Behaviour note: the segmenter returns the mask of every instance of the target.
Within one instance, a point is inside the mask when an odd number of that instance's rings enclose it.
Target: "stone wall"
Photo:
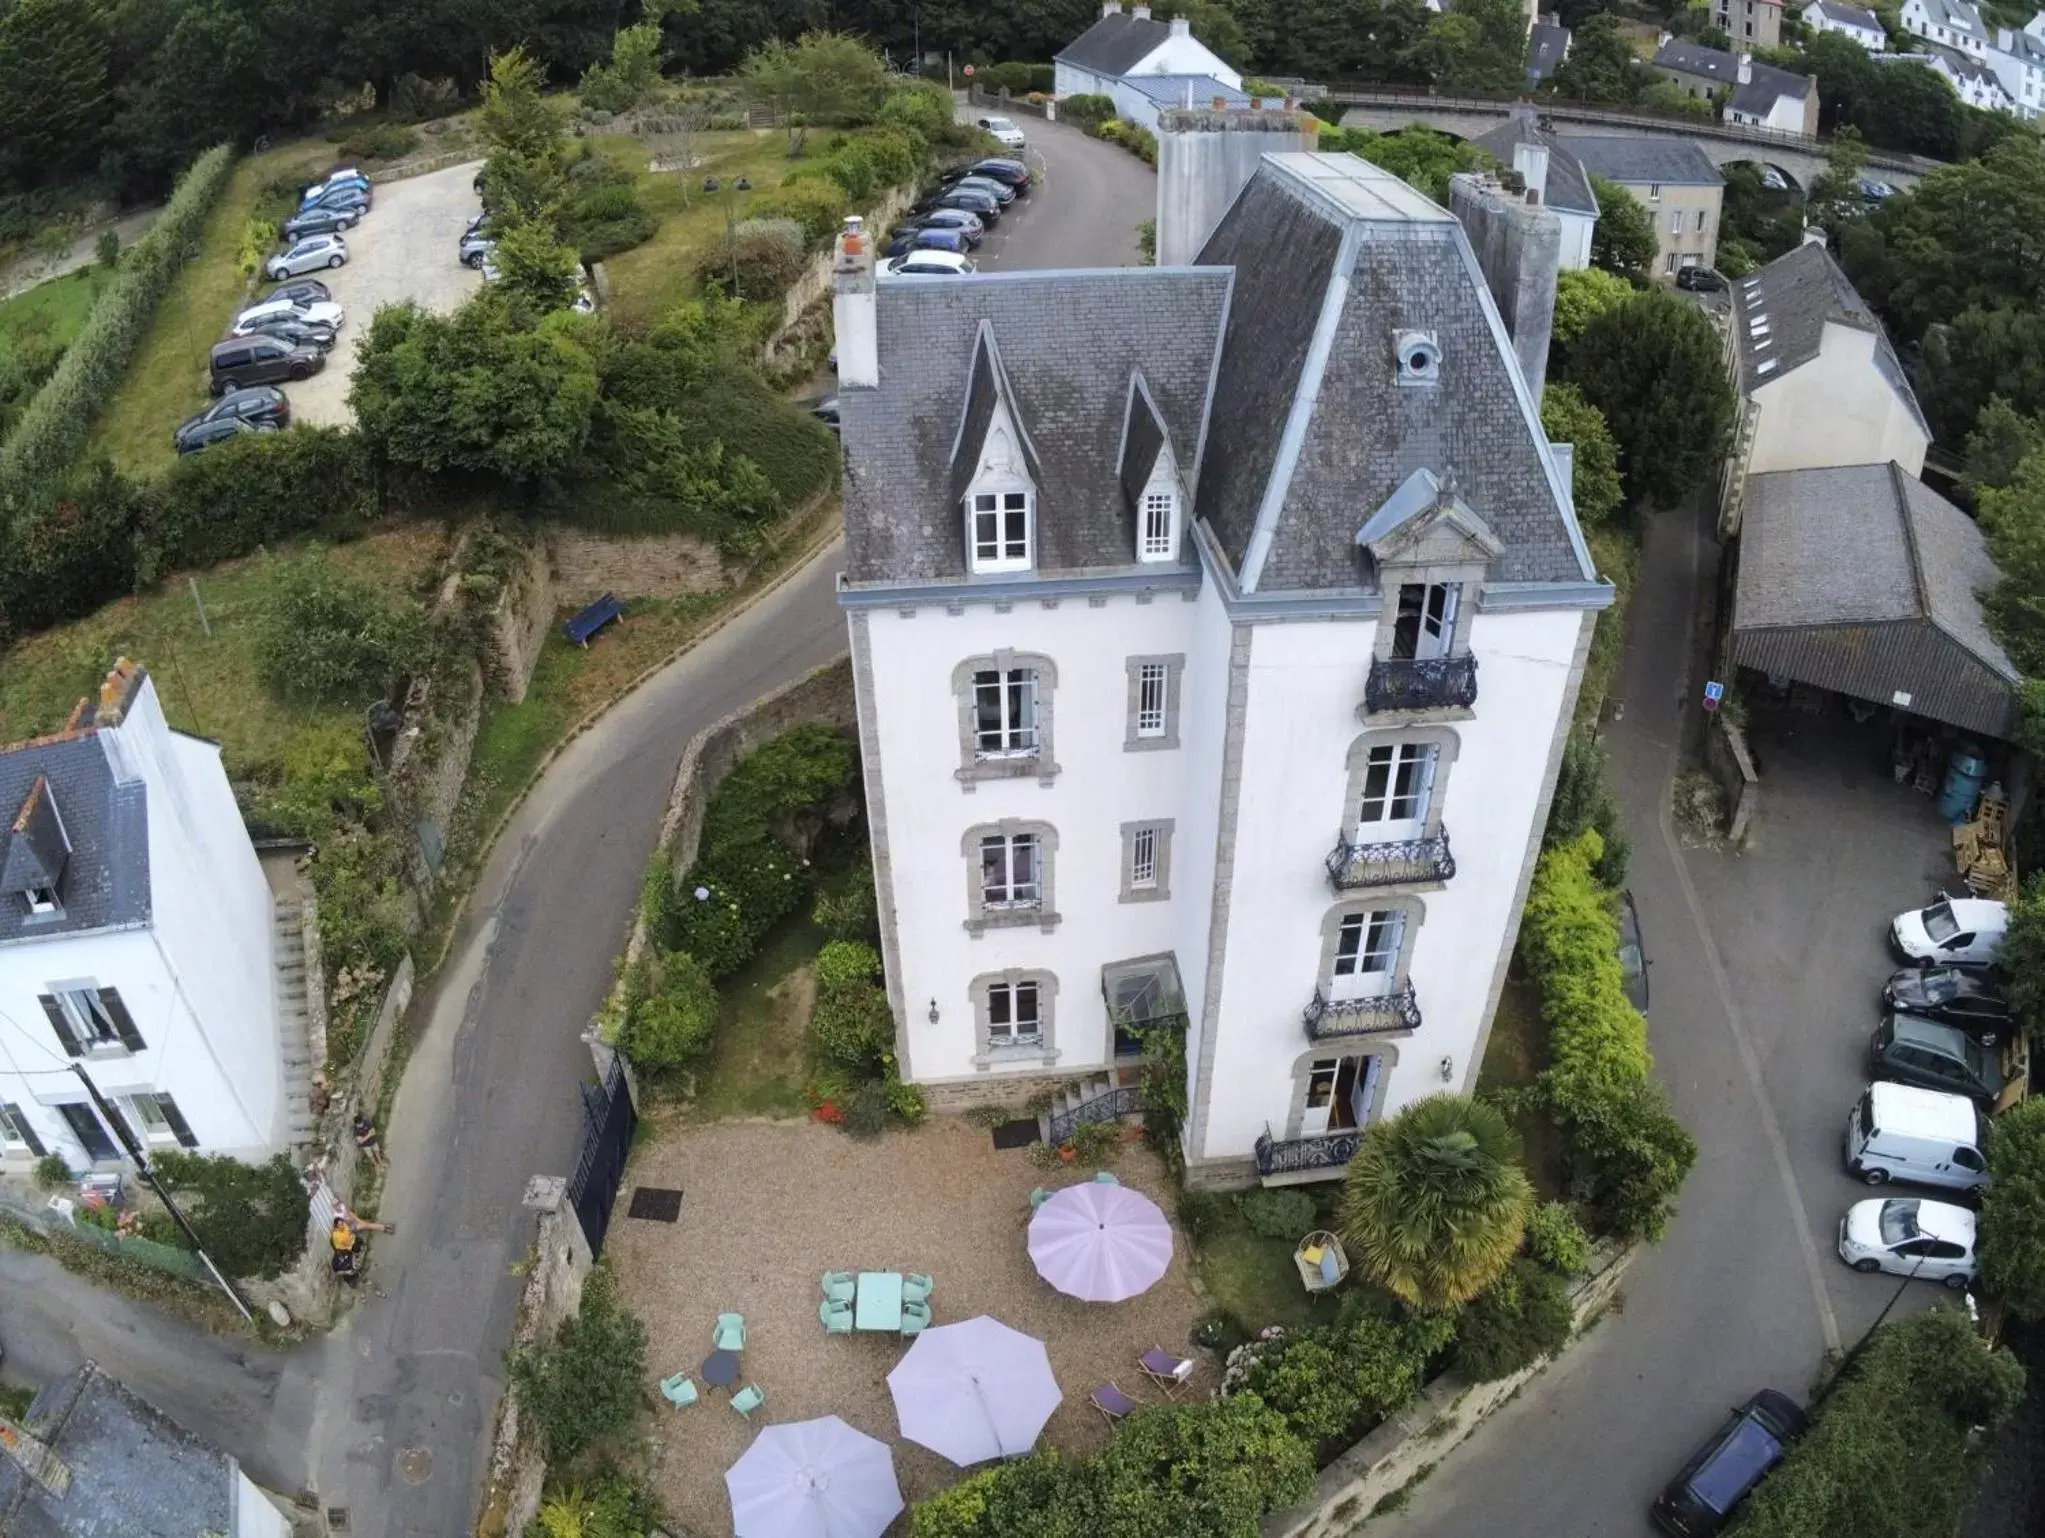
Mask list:
[[[448,697],[440,697],[431,677],[416,677],[405,701],[402,724],[386,760],[383,779],[392,827],[403,830],[408,874],[421,895],[431,895],[445,851],[441,842],[459,801],[482,715],[485,671],[473,656],[451,669],[455,684]]]
[[[1741,729],[1723,716],[1714,715],[1705,731],[1705,762],[1724,793],[1728,812],[1727,838],[1733,845],[1742,842],[1758,807],[1759,779]]]
[[[1548,1364],[1544,1362],[1501,1379],[1475,1385],[1451,1371],[1433,1379],[1407,1409],[1351,1447],[1319,1474],[1314,1495],[1301,1505],[1266,1517],[1261,1524],[1262,1538],[1343,1538],[1357,1529],[1385,1499],[1431,1469]],[[1632,1247],[1600,1246],[1590,1275],[1579,1281],[1571,1292],[1579,1335],[1614,1300],[1635,1252]]]
[[[1038,1073],[1006,1073],[977,1076],[973,1079],[919,1083],[931,1111],[950,1115],[991,1106],[1014,1109],[1019,1117],[1030,1113],[1027,1108],[1032,1099],[1063,1087],[1077,1087],[1103,1076],[1102,1069],[1078,1074],[1054,1069]]]
[[[669,597],[717,591],[732,585],[739,575],[728,569],[714,544],[684,533],[612,537],[566,526],[552,530],[552,576],[556,608],[580,608],[609,591],[622,598]]]
[[[552,540],[543,534],[524,547],[522,559],[510,570],[494,605],[483,618],[479,635],[486,678],[491,690],[513,704],[522,702],[558,607],[553,572]]]

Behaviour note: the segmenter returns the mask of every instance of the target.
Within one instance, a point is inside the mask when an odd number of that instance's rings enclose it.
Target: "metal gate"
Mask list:
[[[614,1057],[601,1083],[583,1085],[583,1136],[577,1164],[569,1185],[569,1196],[593,1255],[601,1254],[612,1209],[622,1178],[637,1119],[623,1069]]]

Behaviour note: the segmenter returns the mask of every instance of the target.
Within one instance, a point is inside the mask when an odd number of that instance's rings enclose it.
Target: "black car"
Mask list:
[[[1027,166],[1016,160],[996,157],[981,160],[963,169],[960,176],[976,176],[1004,183],[1013,189],[1017,195],[1028,195],[1033,180]]]
[[[1691,265],[1680,268],[1676,276],[1676,286],[1680,289],[1702,293],[1722,291],[1726,287],[1725,280],[1713,270],[1702,266]]]
[[[2012,1009],[1993,975],[1970,967],[1907,968],[1892,975],[1881,994],[1885,1008],[1959,1027],[1987,1047],[1997,1045],[2012,1027]]]
[[[330,351],[335,344],[335,333],[330,326],[277,317],[263,322],[244,334],[253,335],[259,334],[274,336],[295,346],[314,348],[322,352]]]
[[[827,427],[835,434],[840,431],[840,416],[839,399],[835,394],[809,404],[807,409],[812,417]]]
[[[289,243],[308,236],[344,232],[354,227],[361,217],[361,209],[336,209],[315,207],[285,220],[281,230],[282,238]]]
[[[331,302],[331,292],[323,281],[307,278],[300,278],[275,286],[256,303],[263,303],[283,299],[299,303],[310,301]]]
[[[1619,958],[1627,997],[1637,1010],[1645,1016],[1649,1005],[1648,963],[1645,955],[1639,918],[1630,890],[1621,892]]]
[[[1955,1027],[1901,1012],[1889,1016],[1871,1037],[1868,1065],[1869,1077],[1946,1092],[1967,1095],[1982,1104],[1993,1104],[2003,1087],[2003,1073],[1999,1053]]]
[[[275,426],[263,426],[235,417],[229,417],[203,423],[189,431],[181,427],[174,437],[175,452],[181,456],[201,452],[219,442],[235,437],[276,431]]]
[[[1656,1528],[1677,1538],[1699,1538],[1720,1532],[1737,1506],[1761,1481],[1809,1425],[1803,1408],[1778,1391],[1763,1389],[1738,1408],[1655,1499],[1649,1513]]]
[[[912,212],[921,213],[938,208],[961,208],[973,212],[988,226],[998,222],[1001,214],[1000,204],[992,194],[971,188],[954,187],[930,195],[917,204]]]
[[[210,429],[225,421],[240,421],[258,429],[288,427],[290,420],[289,403],[282,391],[270,386],[251,386],[231,392],[200,413],[188,419],[174,430],[174,444],[181,453],[190,451],[186,446],[187,436],[202,435],[202,429]],[[209,442],[216,435],[206,435]]]

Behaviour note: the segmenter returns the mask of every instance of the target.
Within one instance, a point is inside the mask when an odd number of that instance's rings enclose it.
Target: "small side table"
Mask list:
[[[858,1275],[855,1323],[858,1330],[898,1331],[901,1325],[903,1278],[899,1272],[865,1272]]]
[[[701,1367],[701,1375],[705,1383],[716,1386],[728,1386],[736,1381],[740,1374],[740,1358],[738,1352],[727,1350],[717,1350],[705,1359]]]

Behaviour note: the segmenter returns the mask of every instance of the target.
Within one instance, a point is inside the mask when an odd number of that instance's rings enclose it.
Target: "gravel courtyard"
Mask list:
[[[679,1413],[658,1398],[658,1379],[684,1368],[698,1374],[719,1311],[742,1311],[749,1327],[740,1383],[757,1383],[766,1395],[758,1424],[803,1420],[831,1412],[892,1446],[905,1499],[913,1501],[963,1477],[964,1470],[899,1436],[885,1378],[909,1346],[895,1335],[825,1336],[817,1318],[821,1272],[899,1269],[932,1275],[934,1325],[987,1314],[1045,1341],[1065,1401],[1046,1427],[1045,1441],[1079,1452],[1100,1446],[1109,1428],[1087,1402],[1091,1389],[1111,1380],[1145,1404],[1163,1399],[1136,1366],[1136,1356],[1154,1343],[1190,1356],[1189,1334],[1204,1307],[1193,1292],[1183,1234],[1166,1277],[1142,1296],[1114,1306],[1083,1303],[1055,1292],[1037,1277],[1025,1249],[1030,1190],[1090,1179],[1091,1169],[1038,1170],[1023,1151],[995,1151],[987,1130],[948,1117],[865,1144],[817,1123],[744,1121],[667,1131],[634,1157],[605,1251],[650,1336],[647,1394],[660,1408],[645,1424],[655,1457],[655,1484],[682,1531],[707,1535],[732,1532],[723,1475],[745,1450],[755,1429],[729,1408],[726,1389],[704,1389],[699,1403]],[[1141,1145],[1123,1144],[1111,1157],[1117,1177],[1172,1212],[1171,1183],[1159,1160]],[[624,1216],[634,1186],[682,1188],[681,1216],[673,1226]],[[1181,1398],[1204,1398],[1214,1388],[1214,1366],[1206,1358]]]
[[[287,388],[295,421],[323,425],[345,425],[350,421],[347,399],[358,346],[379,307],[411,300],[430,310],[453,311],[482,285],[479,273],[460,264],[456,250],[466,222],[481,206],[472,184],[480,162],[469,162],[420,176],[375,185],[373,207],[353,229],[344,232],[350,258],[342,268],[313,273],[346,309],[346,321],[321,373]]]

